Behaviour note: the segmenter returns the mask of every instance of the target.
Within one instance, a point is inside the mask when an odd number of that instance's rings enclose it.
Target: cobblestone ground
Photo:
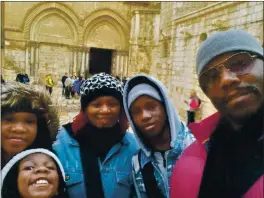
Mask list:
[[[54,87],[52,95],[51,94],[53,102],[58,106],[60,117],[60,125],[66,124],[67,123],[71,121],[78,113],[80,109],[80,102],[78,98],[77,100],[72,98],[70,99],[66,99],[66,98],[62,96],[62,88],[60,87]]]

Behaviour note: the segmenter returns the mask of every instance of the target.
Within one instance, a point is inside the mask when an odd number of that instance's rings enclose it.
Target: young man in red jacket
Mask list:
[[[171,181],[171,198],[263,198],[263,173],[264,169],[263,156],[263,104],[264,100],[263,75],[263,48],[255,38],[249,34],[241,30],[229,30],[216,33],[207,39],[201,46],[198,52],[196,66],[200,86],[218,111],[218,112],[199,123],[190,124],[189,127],[195,136],[197,140],[185,150],[174,168]]]

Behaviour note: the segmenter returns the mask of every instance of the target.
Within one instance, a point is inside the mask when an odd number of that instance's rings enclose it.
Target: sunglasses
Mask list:
[[[250,73],[250,72],[254,66],[254,60],[258,57],[255,55],[250,55],[249,53],[245,52],[241,52],[233,55],[226,59],[220,63],[202,72],[199,76],[200,85],[204,87],[209,87],[207,86],[214,85],[220,79],[221,75],[221,68],[223,67],[228,71],[237,76],[244,75]]]

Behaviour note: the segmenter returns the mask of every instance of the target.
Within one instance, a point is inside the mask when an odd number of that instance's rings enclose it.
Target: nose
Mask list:
[[[12,131],[20,133],[24,133],[26,130],[26,128],[24,124],[20,122],[16,122],[18,123],[14,123],[12,127]]]
[[[100,113],[109,113],[110,111],[110,107],[107,105],[102,105],[100,109]]]
[[[224,68],[223,68],[221,72],[220,79],[220,84],[221,88],[226,89],[226,88],[230,88],[230,87],[238,85],[241,81],[240,80],[235,73],[231,72]]]
[[[49,171],[49,169],[48,168],[44,166],[39,166],[41,167],[37,167],[35,170],[35,173],[48,173]]]
[[[146,110],[142,110],[142,114],[141,118],[143,122],[144,120],[144,122],[149,120],[151,118],[151,114]]]

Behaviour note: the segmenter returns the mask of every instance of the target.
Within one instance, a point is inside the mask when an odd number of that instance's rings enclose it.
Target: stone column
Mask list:
[[[74,49],[70,48],[70,55],[69,68],[68,72],[69,76],[71,75],[73,68],[73,50]]]
[[[140,31],[140,16],[138,11],[136,11],[135,18],[135,38],[137,41]]]
[[[119,76],[122,81],[123,76],[123,72],[124,60],[124,55],[122,54],[120,58],[120,67],[119,72],[120,70],[121,75]]]
[[[77,52],[75,48],[73,51],[73,60],[74,64],[73,62],[73,68],[72,75],[76,75],[77,61]]]
[[[160,16],[158,13],[155,17],[155,21],[154,32],[154,40],[157,44],[159,40],[160,23]]]
[[[119,53],[117,53],[116,58],[116,76],[119,75],[119,69],[120,61],[120,57]]]
[[[90,53],[88,52],[90,52],[90,48],[87,48],[86,55],[86,64],[84,65],[86,65],[85,69],[86,67],[85,72],[85,78],[89,77],[88,76],[89,70],[89,64],[90,58],[89,60],[90,56],[89,58]]]
[[[116,51],[113,51],[112,55],[111,68],[111,74],[114,76],[116,76]]]
[[[30,71],[29,60],[29,46],[26,46],[25,59],[25,71],[28,75]]]
[[[77,63],[78,61],[77,72],[77,78],[79,76],[81,72],[82,60],[82,52],[80,48],[78,50],[78,59]]]
[[[35,69],[34,73],[35,81],[37,80],[39,65],[39,43],[36,44],[35,53],[35,66],[34,69],[35,67],[34,71]]]
[[[30,60],[30,74],[27,74],[31,76],[34,75],[35,66],[34,61],[35,55],[34,51],[35,53],[35,49],[32,43],[31,46],[31,50],[30,57],[31,55]]]
[[[82,55],[82,60],[81,64],[80,75],[84,76],[85,68],[85,51],[83,48],[81,53]]]
[[[124,75],[126,76],[124,77],[128,77],[128,55],[126,55],[125,58],[125,65],[124,63],[125,70],[123,71],[125,71]]]

